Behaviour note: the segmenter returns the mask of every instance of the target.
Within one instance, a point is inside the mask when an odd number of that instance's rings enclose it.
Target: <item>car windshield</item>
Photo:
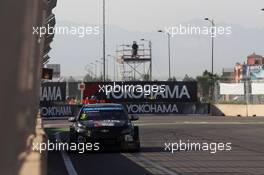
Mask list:
[[[115,107],[114,108],[112,107],[103,108],[99,107],[101,108],[83,108],[80,114],[79,119],[79,120],[83,121],[90,120],[126,120],[127,118],[126,114],[123,108],[117,107],[119,108]]]

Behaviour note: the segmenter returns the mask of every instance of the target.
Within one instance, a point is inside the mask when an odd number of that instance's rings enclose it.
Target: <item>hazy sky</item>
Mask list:
[[[162,29],[166,26],[176,26],[180,24],[195,24],[209,26],[209,22],[202,20],[206,17],[213,18],[217,25],[230,25],[234,28],[232,36],[219,38],[216,39],[215,64],[216,69],[219,73],[225,67],[231,67],[237,62],[245,62],[246,56],[254,52],[264,55],[264,49],[262,46],[264,39],[264,13],[260,9],[264,8],[264,0],[106,0],[106,21],[108,25],[107,38],[107,53],[114,54],[115,50],[117,44],[121,44],[145,37],[153,41],[153,58],[155,66],[154,75],[158,78],[163,78],[167,76],[167,59],[163,60],[167,55],[167,45],[166,38],[161,36],[155,31]],[[81,75],[85,74],[84,65],[98,58],[102,57],[102,40],[101,36],[83,39],[77,39],[56,36],[52,44],[51,59],[51,63],[62,63],[62,75]],[[172,74],[176,76],[181,77],[187,73],[194,76],[199,74],[206,69],[210,69],[210,37],[202,36],[189,38],[179,37],[176,36],[172,41]],[[57,22],[63,22],[68,24],[75,23],[79,25],[102,25],[102,0],[60,0],[54,11]],[[71,51],[72,47],[76,51]],[[108,69],[113,69],[110,65]],[[188,66],[188,69],[184,68]]]
[[[259,10],[264,8],[264,0],[106,0],[106,5],[107,23],[113,25],[117,25],[126,29],[144,31],[151,31],[161,27],[174,25],[195,19],[202,19],[206,17],[214,18],[217,22],[239,24],[249,27],[259,27],[264,25],[264,14]],[[82,23],[100,24],[102,16],[102,0],[79,0],[75,1],[69,0],[57,1],[59,2],[55,10],[57,19],[60,20],[67,20]]]

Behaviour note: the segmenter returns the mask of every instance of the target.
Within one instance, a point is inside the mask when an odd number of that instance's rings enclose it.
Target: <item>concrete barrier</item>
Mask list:
[[[221,115],[228,116],[247,116],[251,117],[256,116],[264,116],[264,104],[254,105],[243,105],[237,104],[239,105],[233,104],[217,104],[212,106],[212,115],[216,115],[217,116]]]
[[[35,135],[31,135],[28,139],[28,141],[27,145],[30,149],[23,153],[19,156],[19,159],[23,160],[22,163],[19,173],[19,175],[33,174],[40,175],[46,175],[47,173],[47,157],[48,153],[47,150],[41,153],[39,151],[35,150],[33,150],[33,143],[46,143],[47,145],[47,141],[48,139],[44,131],[42,120],[40,116],[41,115],[38,115]]]

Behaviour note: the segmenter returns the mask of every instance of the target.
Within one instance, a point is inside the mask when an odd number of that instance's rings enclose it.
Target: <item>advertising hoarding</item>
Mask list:
[[[209,104],[197,104],[197,82],[165,82],[161,81],[157,82],[136,82],[93,82],[85,83],[84,98],[95,98],[99,100],[104,100],[109,103],[120,103],[124,105],[128,111],[129,114],[209,114]],[[66,105],[66,83],[48,82],[47,83],[43,83],[40,92],[40,109],[42,117],[49,119],[63,118],[77,115],[81,105]],[[76,92],[79,91],[77,86],[75,86]]]
[[[253,83],[251,84],[252,88],[252,95],[264,95],[264,83]]]
[[[86,83],[86,87],[84,93],[84,98],[89,97],[87,98],[95,97],[98,99],[102,99],[108,102],[118,102],[122,103],[137,102],[191,102],[197,102],[197,82],[161,82],[163,81],[155,82],[146,82],[137,81],[133,82],[104,82],[106,83],[101,82],[97,83],[97,82]]]
[[[126,107],[129,114],[209,114],[210,109],[209,104],[188,103],[166,103],[158,102],[154,102],[152,103],[129,103],[125,104]]]
[[[243,65],[242,70],[242,74],[244,79],[246,79],[250,78],[252,80],[264,80],[264,65]]]
[[[249,66],[249,74],[251,78],[251,80],[262,80],[260,79],[264,80],[264,65],[252,65],[254,66]]]
[[[41,106],[45,105],[50,104],[61,102],[65,102],[66,100],[66,82],[45,82],[44,84],[43,82],[40,88],[40,104]]]
[[[220,94],[223,95],[244,95],[245,93],[244,87],[244,83],[220,83]]]

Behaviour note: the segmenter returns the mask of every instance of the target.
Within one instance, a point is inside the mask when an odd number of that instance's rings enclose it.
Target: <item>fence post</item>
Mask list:
[[[244,81],[245,85],[245,93],[246,107],[246,116],[249,117],[248,105],[249,101],[249,81],[247,78],[245,82]]]

